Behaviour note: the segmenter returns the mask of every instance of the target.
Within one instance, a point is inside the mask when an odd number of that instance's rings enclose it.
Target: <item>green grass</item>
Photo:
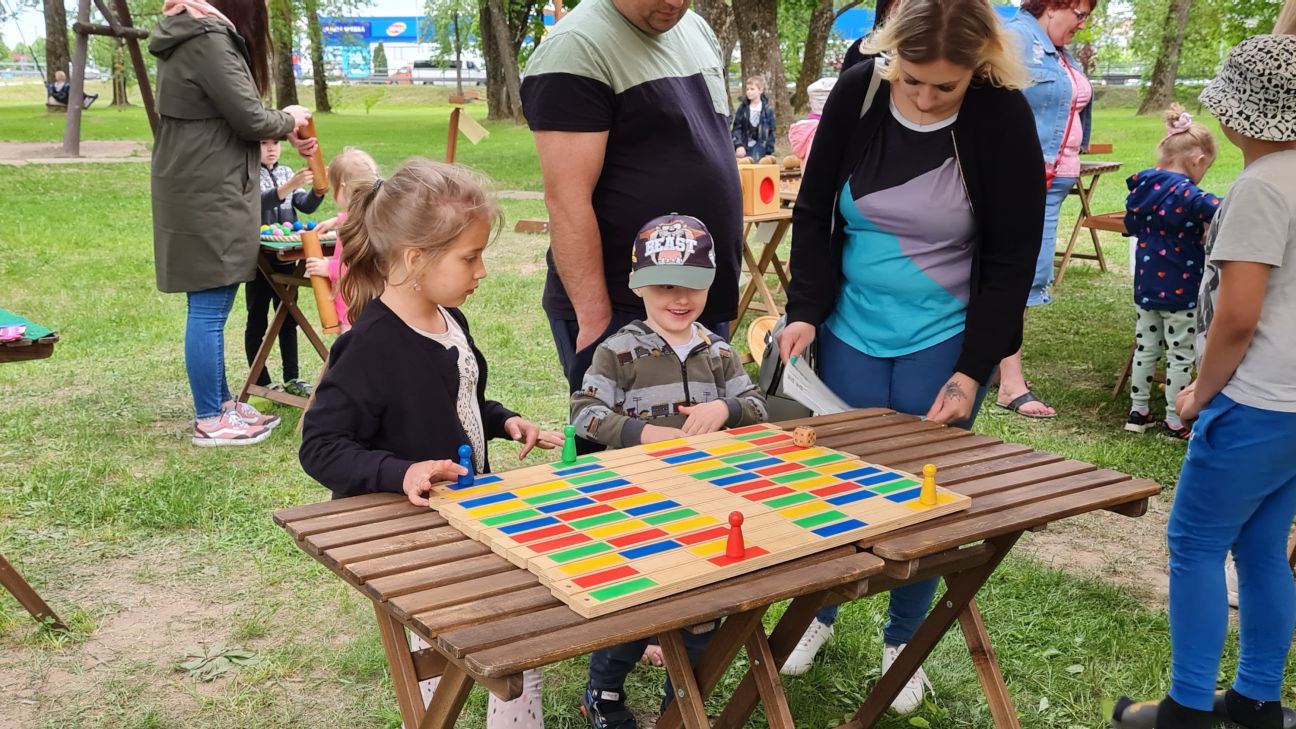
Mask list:
[[[74,626],[68,635],[37,630],[9,595],[0,595],[0,684],[30,702],[25,725],[41,727],[399,726],[399,718],[368,601],[296,549],[268,517],[273,508],[321,500],[327,493],[301,472],[296,459],[296,410],[276,409],[287,421],[271,440],[255,448],[202,450],[186,443],[191,404],[182,365],[183,297],[158,294],[153,285],[148,169],[143,164],[0,167],[0,305],[57,327],[63,338],[52,360],[0,366],[0,549]],[[1151,698],[1166,688],[1168,658],[1167,617],[1113,586],[1010,558],[979,597],[1024,727],[1068,727],[1101,725],[1104,708],[1120,691]],[[1108,237],[1112,274],[1081,263],[1070,270],[1056,303],[1030,316],[1026,340],[1027,372],[1062,414],[1054,423],[984,413],[977,426],[983,432],[1172,484],[1184,444],[1120,431],[1127,402],[1108,393],[1134,327],[1122,240]],[[466,308],[478,340],[491,362],[491,394],[550,427],[565,421],[564,387],[539,303],[544,239],[507,233],[487,252],[490,276]],[[340,110],[318,122],[327,151],[351,144],[372,151],[387,170],[410,154],[442,154],[447,119],[443,91],[383,88],[384,98],[366,115],[363,89],[345,89]],[[802,727],[835,726],[877,678],[885,600],[875,597],[844,610],[835,641],[809,675],[785,681]],[[944,639],[928,665],[940,697],[913,718],[886,717],[881,726],[991,727],[991,720],[958,635]],[[461,144],[461,159],[493,175],[502,189],[538,189],[540,179],[526,128],[491,124],[492,136],[477,147]],[[1094,139],[1113,142],[1128,172],[1150,164],[1161,133],[1158,120],[1135,118],[1128,109],[1101,109]],[[0,139],[56,142],[63,117],[47,115],[22,87],[0,87]],[[198,684],[176,668],[189,644],[241,645],[264,658],[262,665],[210,684]],[[575,707],[585,677],[583,659],[547,668],[544,702],[549,727],[583,726]],[[87,139],[147,139],[142,111],[95,107],[86,116]],[[642,668],[631,675],[632,704],[645,715],[654,712],[661,671]],[[225,333],[231,386],[245,373],[240,302]],[[1241,166],[1236,152],[1227,146],[1205,186],[1221,193]],[[1103,179],[1096,208],[1115,211],[1124,201],[1120,178]],[[545,214],[538,201],[504,201],[509,220]],[[479,690],[471,699],[463,726],[483,726],[486,699]],[[515,466],[514,449],[502,444],[493,453],[498,468]],[[308,377],[319,366],[302,343]],[[1225,659],[1224,676],[1231,676],[1236,656]],[[731,671],[719,695],[738,680]]]

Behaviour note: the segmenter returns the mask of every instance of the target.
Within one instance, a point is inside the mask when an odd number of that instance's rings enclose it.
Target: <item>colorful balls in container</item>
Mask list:
[[[306,230],[315,230],[317,225],[316,221],[310,221],[306,223]]]
[[[294,221],[292,224],[293,231],[300,231],[304,229],[303,224],[299,221]]]

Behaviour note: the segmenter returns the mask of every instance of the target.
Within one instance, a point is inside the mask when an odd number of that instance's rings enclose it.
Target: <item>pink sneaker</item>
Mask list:
[[[224,412],[217,420],[206,426],[200,421],[195,422],[193,428],[192,443],[197,446],[209,447],[251,445],[264,441],[271,433],[270,429],[251,425],[240,418],[234,410]]]
[[[241,419],[251,426],[265,428],[268,430],[274,429],[281,421],[280,416],[264,414],[260,412],[253,406],[248,403],[236,401],[232,410]]]

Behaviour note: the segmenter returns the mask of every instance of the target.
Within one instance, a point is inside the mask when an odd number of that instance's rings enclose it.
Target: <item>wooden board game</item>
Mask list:
[[[792,434],[771,425],[758,425],[579,457],[573,460],[478,476],[471,485],[443,484],[432,490],[431,503],[454,527],[537,576],[561,600],[582,616],[595,617],[967,508],[971,499],[937,487],[930,506],[920,502],[921,477],[861,461],[849,454],[822,447],[795,445]],[[732,512],[742,513],[742,557],[727,556]]]

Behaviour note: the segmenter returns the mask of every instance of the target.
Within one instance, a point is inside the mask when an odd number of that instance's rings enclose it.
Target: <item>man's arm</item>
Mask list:
[[[578,132],[538,131],[534,134],[543,176],[545,199],[549,214],[551,248],[559,277],[575,310],[579,326],[576,349],[580,351],[595,341],[605,330],[611,319],[611,306],[604,272],[601,238],[592,203],[592,195],[603,166],[608,136],[608,132]]]

